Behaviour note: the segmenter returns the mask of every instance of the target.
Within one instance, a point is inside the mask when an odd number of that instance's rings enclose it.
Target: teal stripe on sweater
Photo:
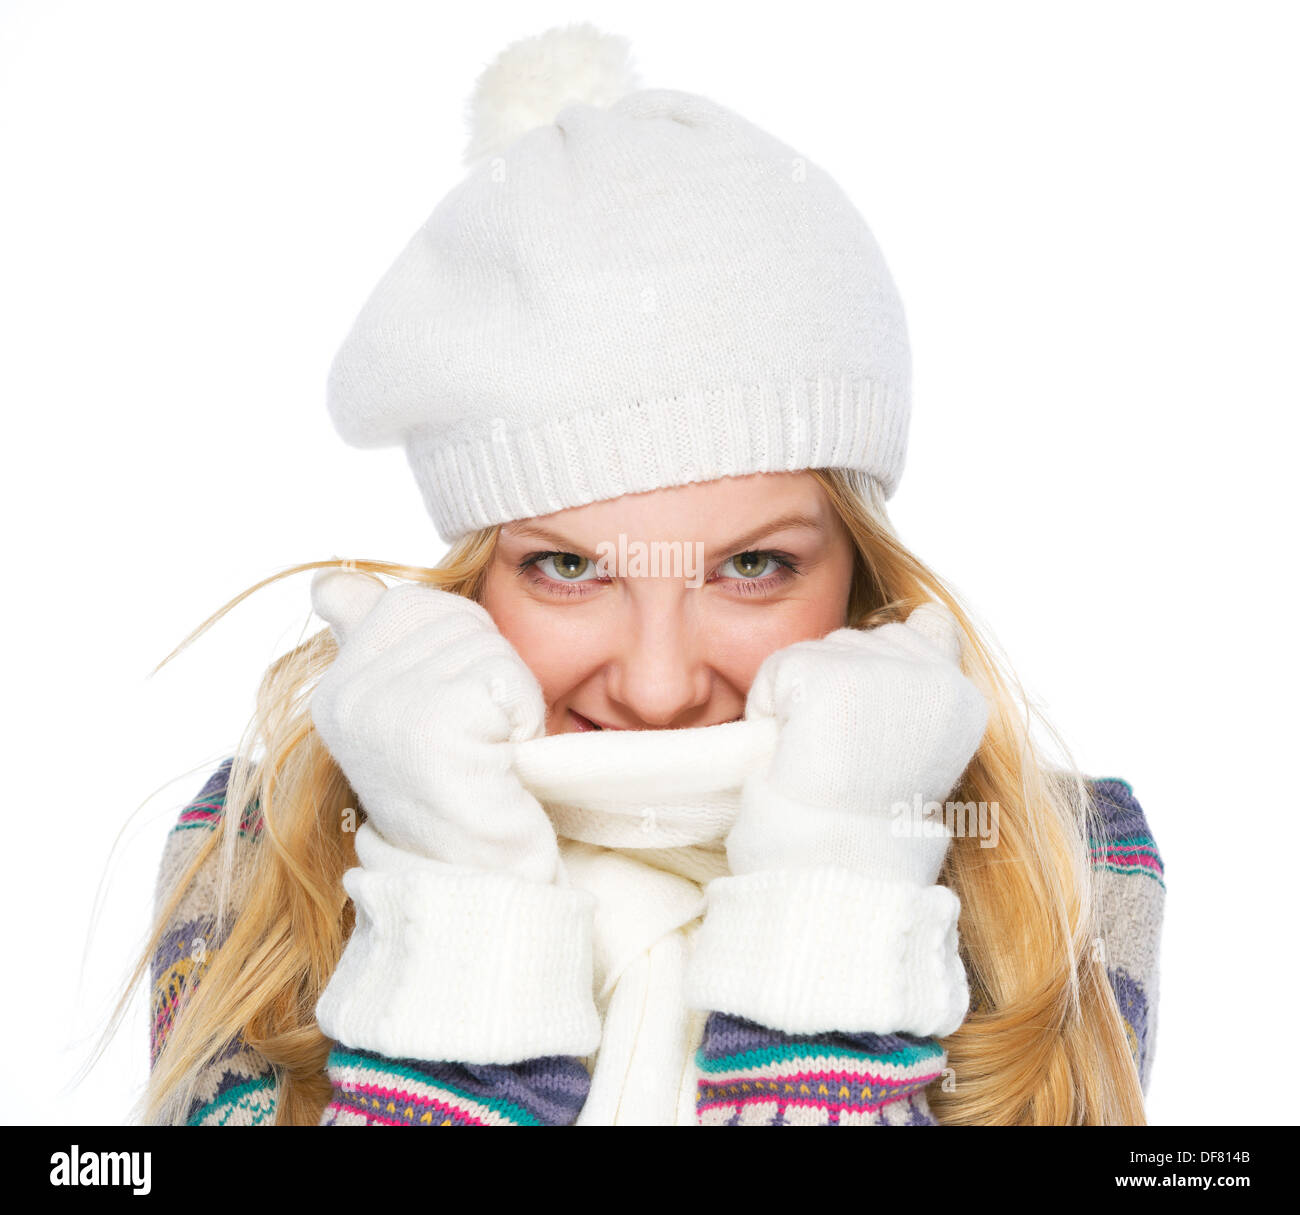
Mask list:
[[[500,1098],[493,1098],[463,1091],[439,1078],[435,1079],[417,1069],[400,1065],[395,1061],[387,1061],[381,1065],[373,1059],[343,1051],[336,1047],[331,1051],[327,1070],[332,1071],[338,1065],[356,1066],[373,1075],[391,1075],[414,1081],[426,1088],[444,1091],[460,1101],[475,1104],[489,1109],[521,1125],[534,1126],[544,1125],[538,1118],[523,1107]]]
[[[187,1121],[189,1125],[202,1125],[206,1119],[213,1117],[219,1111],[223,1111],[216,1124],[224,1125],[238,1112],[245,1109],[252,1114],[252,1124],[257,1125],[274,1114],[274,1099],[267,1105],[261,1099],[267,1090],[275,1090],[274,1076],[264,1076],[253,1078],[224,1092],[214,1100],[193,1113]]]
[[[944,1048],[938,1044],[913,1046],[885,1054],[877,1054],[861,1049],[829,1045],[815,1041],[783,1044],[705,1059],[701,1051],[697,1057],[697,1066],[705,1073],[735,1070],[742,1067],[761,1067],[772,1063],[793,1062],[817,1056],[835,1056],[850,1060],[883,1066],[912,1067],[942,1057]]]

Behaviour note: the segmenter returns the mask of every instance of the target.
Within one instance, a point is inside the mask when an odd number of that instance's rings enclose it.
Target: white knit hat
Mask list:
[[[333,361],[326,395],[333,422],[346,442],[363,447],[403,444],[438,533],[449,542],[474,529],[636,492],[735,475],[823,467],[860,469],[875,477],[887,499],[898,484],[906,454],[911,364],[903,305],[871,230],[838,186],[805,157],[725,108],[700,96],[672,90],[637,90],[625,41],[583,25],[555,29],[509,46],[481,76],[471,107],[470,173],[440,203],[377,285]]]

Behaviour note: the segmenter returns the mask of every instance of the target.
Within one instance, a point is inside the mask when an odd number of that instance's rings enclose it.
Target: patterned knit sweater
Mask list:
[[[938,1125],[925,1096],[929,1085],[943,1082],[947,1055],[939,1039],[902,1034],[843,1033],[789,1034],[722,1012],[711,1012],[696,1054],[698,1123],[702,1125]],[[567,1056],[543,1057],[507,1066],[387,1057],[334,1042],[325,1068],[333,1090],[320,1125],[572,1125],[582,1109],[590,1083],[591,1061]],[[1145,1094],[1154,1052],[1164,894],[1163,864],[1132,788],[1120,778],[1096,778],[1089,784],[1103,827],[1090,844],[1100,904],[1101,949]],[[179,1009],[198,984],[221,940],[214,939],[218,856],[213,852],[185,894],[152,961],[151,1063],[156,1060]],[[207,1064],[187,1120],[190,1125],[268,1125],[274,1122],[277,1079],[274,1067],[240,1038]],[[158,878],[158,893],[170,890],[222,816],[232,758],[226,758],[181,812],[166,842]],[[262,834],[257,804],[243,810],[237,844],[237,863],[245,862]]]

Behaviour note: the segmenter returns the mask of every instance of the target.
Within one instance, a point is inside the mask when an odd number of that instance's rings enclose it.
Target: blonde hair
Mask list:
[[[938,598],[952,610],[963,633],[963,668],[990,700],[989,728],[951,799],[997,804],[998,847],[958,834],[940,879],[960,897],[959,940],[972,994],[972,1008],[961,1028],[943,1040],[954,1084],[931,1085],[930,1104],[940,1124],[1141,1124],[1145,1122],[1138,1072],[1096,942],[1099,934],[1088,842],[1094,811],[1083,776],[1073,765],[1049,766],[1032,737],[1030,714],[1035,715],[1066,756],[1068,752],[952,591],[898,540],[874,479],[841,470],[814,470],[854,542],[855,562],[847,623],[862,628],[902,618],[926,598]],[[255,711],[236,749],[222,817],[170,891],[160,891],[154,926],[110,1023],[110,1034],[137,983],[146,975],[171,917],[201,868],[217,853],[221,876],[213,939],[224,942],[211,952],[201,981],[188,990],[151,1072],[137,1115],[144,1122],[184,1122],[204,1067],[240,1037],[274,1066],[276,1124],[316,1124],[331,1094],[325,1067],[331,1044],[315,1021],[315,1003],[337,964],[353,925],[353,910],[340,879],[356,861],[351,834],[336,827],[356,796],[312,727],[309,694],[335,655],[335,642],[326,628],[278,658],[260,680]],[[248,595],[277,579],[322,566],[340,566],[421,583],[477,599],[496,546],[496,527],[463,537],[435,569],[360,559],[297,564],[249,588],[220,608],[162,661],[160,668]],[[262,817],[261,839],[242,873],[234,865],[241,808],[256,804]]]

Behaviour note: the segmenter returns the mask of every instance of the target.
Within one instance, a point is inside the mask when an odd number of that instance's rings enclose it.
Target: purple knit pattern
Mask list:
[[[732,1015],[715,1012],[710,1014],[711,1031],[701,1043],[700,1054],[707,1060],[770,1048],[775,1039],[787,1044],[815,1044],[826,1049],[851,1053],[860,1052],[880,1057],[932,1047],[935,1039],[905,1034],[855,1033],[836,1031],[819,1034],[777,1034],[757,1022]]]
[[[378,1053],[335,1044],[326,1067],[333,1084],[333,1096],[320,1124],[335,1125],[362,1116],[372,1125],[569,1125],[575,1122],[589,1093],[590,1077],[579,1059],[566,1056],[545,1056],[505,1066],[387,1057]]]
[[[1100,778],[1089,782],[1105,835],[1107,839],[1149,838],[1149,828],[1144,814],[1128,783],[1115,778]]]

